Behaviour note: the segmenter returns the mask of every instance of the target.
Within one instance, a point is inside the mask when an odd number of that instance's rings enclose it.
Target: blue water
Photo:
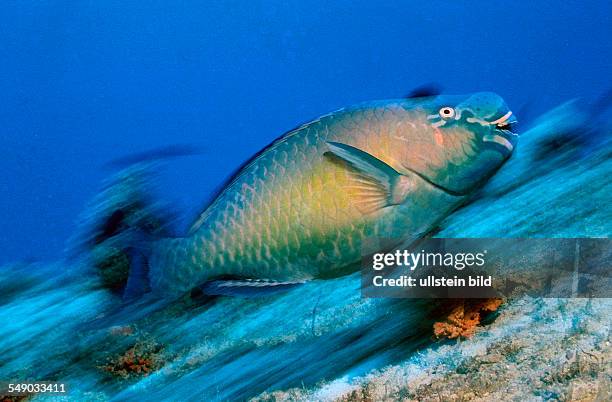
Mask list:
[[[452,1],[237,1],[33,1],[11,0],[3,2],[0,19],[0,262],[60,257],[66,239],[73,230],[75,218],[109,172],[103,164],[120,156],[170,144],[190,144],[202,148],[202,155],[177,161],[164,177],[164,195],[188,222],[213,190],[240,162],[291,127],[333,109],[364,100],[402,96],[422,83],[437,82],[450,93],[496,90],[527,119],[569,98],[582,97],[590,101],[609,87],[612,63],[611,26],[612,4],[607,1],[534,1],[530,2]]]
[[[227,1],[215,3],[199,1],[6,0],[0,8],[0,317],[6,318],[0,328],[0,380],[49,379],[67,381],[73,400],[141,400],[143,396],[156,400],[241,400],[266,392],[294,389],[310,392],[338,381],[344,384],[390,366],[399,368],[396,385],[406,386],[413,375],[448,369],[452,371],[469,355],[470,341],[445,344],[432,341],[432,324],[441,317],[436,302],[360,298],[358,274],[333,280],[312,282],[284,294],[265,298],[183,298],[169,304],[147,296],[130,304],[98,284],[100,279],[84,261],[58,261],[85,205],[99,190],[103,179],[114,174],[110,161],[176,143],[197,151],[197,155],[170,160],[162,174],[158,195],[179,213],[179,226],[187,226],[219,184],[243,161],[284,132],[325,112],[366,100],[401,97],[422,84],[435,83],[449,94],[491,90],[503,96],[527,130],[513,156],[471,203],[441,223],[440,237],[609,237],[612,232],[612,127],[609,91],[607,107],[595,107],[603,94],[611,89],[612,53],[612,4],[607,1],[449,1]],[[594,351],[610,329],[610,300],[587,301],[592,310],[567,308],[571,303],[561,301],[558,313],[550,300],[508,300],[490,326],[480,327],[475,338],[499,345],[534,334],[558,354],[547,360],[532,348],[534,381],[522,379],[524,392],[557,392],[557,386],[541,380],[550,362],[563,362],[568,350]],[[151,374],[121,377],[119,359],[131,350],[155,360]],[[563,335],[568,324],[585,321],[582,336]],[[581,101],[559,107],[530,125],[541,114],[577,96]],[[513,321],[513,308],[521,318]]]

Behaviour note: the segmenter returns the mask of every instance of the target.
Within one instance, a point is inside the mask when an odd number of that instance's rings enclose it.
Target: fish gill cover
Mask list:
[[[443,238],[514,237],[610,237],[611,228],[612,152],[609,96],[600,96],[608,87],[609,45],[595,39],[609,35],[609,4],[602,2],[492,6],[483,2],[469,6],[449,3],[408,7],[403,3],[292,3],[154,5],[145,11],[139,4],[104,4],[7,6],[4,45],[14,57],[0,68],[6,70],[3,143],[2,180],[3,233],[0,278],[0,381],[57,381],[67,384],[69,400],[333,400],[610,399],[610,299],[551,299],[520,295],[500,301],[445,301],[361,298],[359,274],[309,282],[286,292],[258,298],[211,297],[196,291],[170,299],[153,297],[147,288],[131,300],[123,296],[134,255],[95,247],[128,227],[146,227],[148,234],[168,236],[184,233],[192,219],[179,217],[199,214],[203,193],[211,192],[234,167],[293,123],[361,100],[405,95],[410,87],[435,80],[460,93],[489,88],[503,94],[522,124],[521,139],[511,158],[462,208],[451,213],[428,234]],[[196,143],[205,155],[165,161],[160,169],[135,165],[118,174],[98,168],[115,159],[140,162],[127,156],[161,144]],[[132,248],[143,251],[147,238],[129,231]],[[149,173],[160,175],[157,197],[147,191],[154,183]],[[60,255],[61,242],[72,233],[69,252]],[[109,176],[100,195],[94,196],[102,176]],[[163,158],[189,152],[162,152]],[[461,338],[460,343],[434,339]],[[418,90],[419,98],[435,94]],[[39,394],[28,399],[55,398]]]

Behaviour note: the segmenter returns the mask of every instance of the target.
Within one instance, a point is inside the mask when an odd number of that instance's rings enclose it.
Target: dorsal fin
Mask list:
[[[128,155],[117,158],[105,164],[103,167],[113,169],[123,169],[136,164],[144,162],[149,162],[169,159],[179,157],[202,154],[202,150],[192,145],[184,144],[175,144]]]
[[[441,87],[437,84],[433,83],[428,83],[415,88],[408,94],[404,97],[408,99],[427,97],[431,97],[440,95],[442,91]]]

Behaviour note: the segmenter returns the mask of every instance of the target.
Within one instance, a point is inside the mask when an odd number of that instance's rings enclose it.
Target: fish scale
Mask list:
[[[490,92],[475,95],[431,97],[370,102],[329,113],[284,135],[242,168],[192,226],[188,237],[156,240],[151,246],[149,279],[153,288],[162,292],[179,293],[216,278],[228,277],[258,279],[277,283],[336,277],[361,260],[364,241],[369,238],[395,239],[407,244],[427,233],[431,228],[465,201],[470,192],[484,181],[509,157],[509,153],[484,143],[484,135],[503,135],[486,122],[511,114],[499,96]],[[444,107],[454,107],[457,119],[444,119],[437,111]]]

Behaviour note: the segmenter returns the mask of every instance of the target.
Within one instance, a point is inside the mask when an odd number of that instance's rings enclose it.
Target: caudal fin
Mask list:
[[[168,208],[153,199],[155,162],[142,162],[129,167],[117,173],[106,182],[101,192],[91,201],[79,220],[77,231],[70,241],[69,250],[71,254],[85,257],[88,263],[100,278],[101,284],[127,299],[137,297],[148,291],[149,286],[148,275],[148,258],[153,240],[171,235],[170,224],[174,217],[168,213]]]

